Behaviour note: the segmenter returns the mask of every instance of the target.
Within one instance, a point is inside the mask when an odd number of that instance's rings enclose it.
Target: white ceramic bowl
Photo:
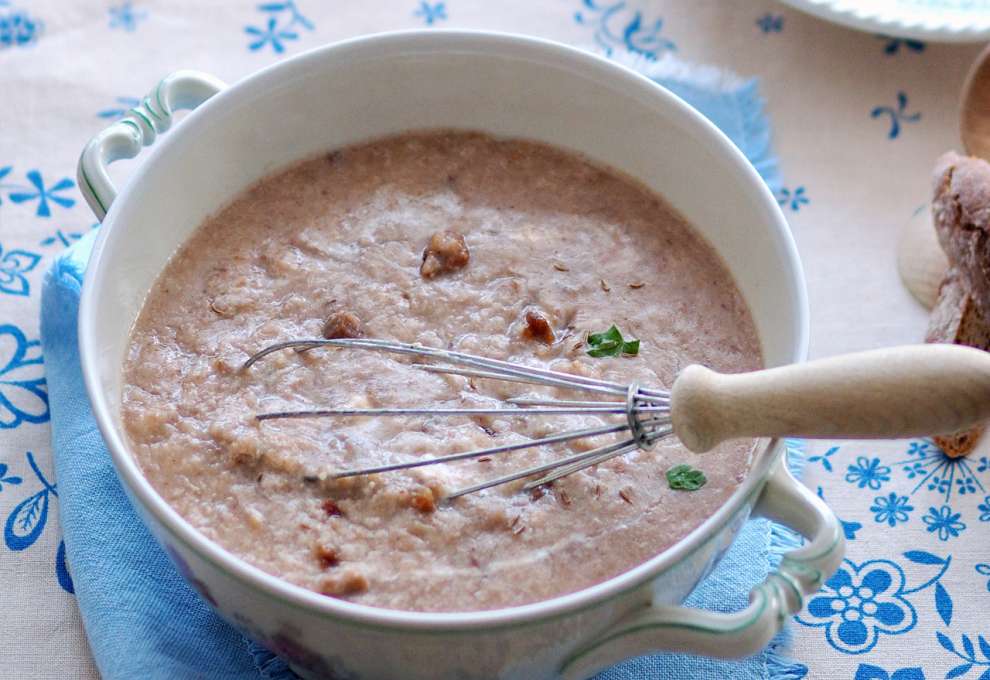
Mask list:
[[[86,276],[80,314],[81,362],[93,410],[134,507],[189,581],[227,619],[284,656],[306,677],[437,679],[586,677],[604,665],[654,650],[680,650],[734,658],[760,650],[842,560],[842,536],[832,512],[787,473],[777,441],[761,446],[748,478],[722,508],[677,545],[628,572],[587,589],[539,603],[492,611],[464,613],[415,613],[372,608],[318,595],[258,570],[206,539],[170,508],[141,475],[120,423],[121,368],[131,327],[152,284],[170,256],[202,221],[257,179],[293,161],[354,142],[414,128],[453,127],[539,140],[581,153],[629,173],[663,195],[701,231],[726,260],[752,310],[770,366],[804,359],[808,316],[802,272],[785,220],[764,183],[736,147],[701,115],[655,83],[609,61],[566,46],[529,38],[488,33],[431,31],[375,35],[321,48],[274,65],[228,88],[202,73],[180,72],[165,79],[135,111],[94,138],[80,159],[80,187],[103,222]],[[752,513],[778,518],[808,537],[806,546],[786,557],[779,570],[754,589],[749,608],[731,615],[695,611],[678,606],[726,550],[743,523]],[[118,197],[104,167],[114,159],[133,156],[169,126],[173,110],[197,108],[155,148]]]

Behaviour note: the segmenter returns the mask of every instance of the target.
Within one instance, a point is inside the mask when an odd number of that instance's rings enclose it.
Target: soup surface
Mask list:
[[[331,479],[332,472],[507,444],[624,419],[619,415],[417,417],[257,420],[256,413],[316,408],[410,406],[489,407],[511,396],[595,398],[584,393],[422,371],[408,357],[351,349],[276,352],[241,372],[245,358],[267,345],[288,339],[363,336],[445,348],[621,382],[669,388],[681,367],[698,362],[722,371],[756,370],[763,363],[751,315],[719,256],[660,198],[625,176],[544,144],[439,130],[380,139],[302,162],[257,183],[203,225],[172,259],[153,288],[132,333],[121,411],[140,468],[160,494],[199,531],[251,564],[309,589],[369,605],[420,611],[468,611],[523,604],[574,591],[629,570],[682,538],[720,507],[747,474],[754,442],[733,441],[699,457],[671,438],[526,493],[517,482],[441,503],[445,492],[608,443],[615,435],[364,477]],[[588,336],[614,325],[641,344],[636,355],[591,357]],[[693,491],[672,488],[665,473],[680,463],[702,470],[708,483]]]

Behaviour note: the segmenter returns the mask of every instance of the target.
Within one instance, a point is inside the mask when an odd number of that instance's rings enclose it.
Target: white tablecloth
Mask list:
[[[60,548],[56,482],[53,478],[37,342],[40,280],[53,254],[96,225],[73,183],[75,160],[85,141],[163,75],[177,68],[197,68],[232,82],[284,56],[357,34],[410,27],[469,27],[529,33],[599,49],[630,47],[657,55],[673,49],[686,61],[709,64],[760,78],[785,181],[779,199],[793,228],[806,269],[811,304],[813,357],[921,339],[927,315],[900,286],[893,253],[899,229],[928,198],[930,169],[939,152],[958,146],[957,102],[963,76],[979,47],[923,44],[858,33],[830,25],[765,0],[574,0],[481,2],[477,0],[345,2],[255,2],[0,0],[0,522],[5,528],[0,554],[0,678],[95,677]],[[792,657],[809,668],[806,677],[911,680],[951,677],[990,680],[990,453],[985,450],[953,463],[924,441],[912,442],[811,444],[805,481],[820,491],[845,522],[850,551],[842,572],[793,624]],[[120,182],[129,172],[113,169]]]

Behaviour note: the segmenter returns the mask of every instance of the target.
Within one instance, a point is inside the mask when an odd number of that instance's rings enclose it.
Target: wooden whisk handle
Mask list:
[[[728,439],[747,437],[869,438],[883,439],[932,435],[957,431],[990,419],[990,353],[958,345],[932,344],[879,349],[742,374],[720,374],[695,364],[684,369],[674,383],[671,400],[673,426],[676,434],[690,450],[701,453]]]

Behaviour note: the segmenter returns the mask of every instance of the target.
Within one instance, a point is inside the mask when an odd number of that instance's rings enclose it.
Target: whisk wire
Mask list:
[[[569,463],[565,460],[550,474],[529,482],[523,486],[523,491],[528,491],[579,471],[602,463],[629,452],[639,447],[633,447],[627,450],[607,452],[603,452],[598,456],[591,459]],[[667,426],[649,435],[649,442],[651,446],[655,442],[672,434],[672,427]]]
[[[600,447],[564,458],[528,468],[467,487],[446,494],[445,500],[450,501],[464,495],[507,483],[557,468],[567,464],[580,462],[614,453],[616,455],[630,451],[638,447],[633,439],[628,439],[621,442]]]
[[[255,418],[260,421],[278,419],[327,417],[370,416],[407,416],[412,415],[451,416],[498,415],[507,416],[550,415],[621,414],[627,414],[627,408],[621,404],[617,406],[532,408],[497,407],[485,408],[355,408],[321,409],[269,412],[257,414]],[[651,407],[637,406],[635,412],[669,412],[668,408],[659,406]]]
[[[568,387],[593,391],[601,391],[624,396],[628,387],[618,383],[585,377],[573,374],[534,367],[448,350],[392,341],[358,338],[341,338],[339,339],[311,339],[287,341],[269,346],[251,356],[241,367],[241,371],[245,371],[260,359],[274,352],[290,348],[303,352],[322,347],[360,348],[436,359],[452,363],[478,367],[491,370],[500,374],[528,378],[535,382],[537,378],[565,381]]]
[[[629,438],[472,485],[447,494],[444,500],[449,501],[465,495],[535,475],[543,476],[524,485],[524,489],[528,490],[637,449],[649,449],[657,441],[672,434],[669,392],[641,387],[637,382],[628,385],[448,350],[375,339],[349,338],[345,339],[308,339],[283,342],[264,348],[247,359],[240,369],[244,372],[265,356],[281,350],[292,349],[303,352],[322,347],[354,348],[380,351],[431,359],[454,365],[414,364],[416,368],[431,372],[572,389],[623,398],[612,400],[525,398],[510,398],[499,407],[445,408],[347,408],[282,411],[256,414],[257,421],[300,418],[358,416],[443,416],[626,415],[625,423],[571,431],[521,442],[413,461],[339,471],[323,478],[340,478],[388,472],[468,459],[628,431]]]
[[[615,425],[571,431],[556,435],[488,448],[474,450],[427,459],[422,459],[386,465],[341,471],[333,474],[330,478],[341,478],[406,469],[487,456],[546,445],[550,445],[582,438],[592,437],[624,431],[628,429],[628,425],[624,423]]]

